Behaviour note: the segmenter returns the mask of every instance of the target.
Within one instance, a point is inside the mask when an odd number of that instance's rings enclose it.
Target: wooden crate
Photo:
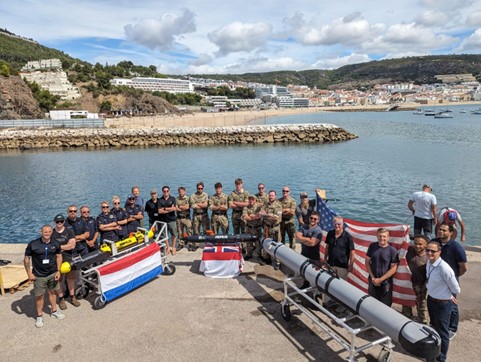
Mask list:
[[[1,295],[5,295],[5,290],[9,290],[12,295],[15,291],[19,291],[24,289],[30,285],[27,274],[23,265],[6,265],[0,267],[0,291]]]

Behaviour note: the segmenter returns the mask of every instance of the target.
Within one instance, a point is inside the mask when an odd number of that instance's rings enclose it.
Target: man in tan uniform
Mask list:
[[[268,203],[263,207],[260,213],[263,221],[264,231],[264,236],[267,238],[271,238],[275,241],[279,241],[278,240],[280,229],[280,223],[282,215],[282,206],[279,202],[276,197],[276,191],[270,190],[268,195],[269,199]],[[262,249],[262,259],[268,263],[270,263],[270,258],[269,254]]]
[[[286,244],[285,234],[287,233],[289,240],[289,245],[291,249],[295,249],[295,235],[296,231],[295,226],[295,213],[297,205],[295,199],[290,196],[290,190],[288,186],[284,186],[282,190],[283,196],[279,200],[282,206],[282,219],[280,225],[280,229],[281,243]]]
[[[262,218],[260,214],[262,209],[263,205],[257,202],[257,198],[253,195],[249,195],[248,200],[248,204],[243,210],[242,219],[246,224],[246,233],[250,234],[257,237],[257,242],[245,242],[246,256],[243,258],[246,260],[251,259],[256,248],[260,251],[260,242],[262,235]]]
[[[259,183],[258,186],[258,193],[255,194],[257,201],[258,204],[263,205],[267,204],[269,200],[269,198],[266,192],[265,191],[265,186],[263,183]]]
[[[185,246],[183,241],[184,235],[188,236],[192,235],[192,222],[191,222],[189,197],[187,197],[185,187],[181,186],[178,189],[178,195],[180,195],[176,198],[177,224],[177,234],[180,241],[178,246],[179,250]]]
[[[210,197],[209,204],[209,208],[211,211],[211,221],[214,234],[218,234],[221,229],[221,234],[228,235],[229,222],[227,217],[228,203],[228,199],[227,195],[222,192],[222,185],[219,181],[214,185],[215,189],[215,194]]]
[[[229,195],[229,206],[232,210],[232,221],[234,232],[234,234],[240,234],[244,233],[244,223],[241,219],[243,208],[247,206],[249,193],[243,189],[243,183],[242,179],[238,178],[235,181],[235,189]]]
[[[208,194],[204,192],[204,185],[202,181],[196,184],[197,190],[194,194],[191,195],[189,201],[190,205],[194,212],[193,215],[193,232],[196,236],[200,234],[200,226],[204,234],[210,228],[208,214]]]

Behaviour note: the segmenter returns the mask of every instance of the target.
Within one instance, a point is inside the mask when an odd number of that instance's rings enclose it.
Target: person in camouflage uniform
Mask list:
[[[247,260],[253,257],[254,251],[257,247],[260,253],[260,241],[262,237],[262,218],[260,214],[262,209],[263,205],[257,202],[257,198],[253,195],[249,195],[248,200],[248,204],[243,210],[242,219],[246,225],[245,229],[246,233],[250,234],[258,238],[255,242],[248,242],[244,243],[244,247],[246,251],[246,255],[243,259]]]
[[[276,191],[270,190],[268,195],[269,199],[268,203],[262,207],[260,214],[262,218],[264,230],[264,237],[273,239],[274,241],[278,241],[280,230],[280,223],[282,215],[282,206],[279,202],[276,197]],[[270,264],[270,256],[267,252],[262,249],[262,255],[261,259]]]
[[[232,223],[234,231],[234,234],[240,234],[244,233],[244,229],[245,225],[241,218],[242,214],[243,208],[247,206],[249,193],[243,189],[243,183],[242,179],[238,178],[235,181],[235,189],[229,195],[229,206],[232,210]]]
[[[265,186],[263,183],[259,183],[258,186],[258,193],[255,194],[257,201],[258,204],[263,205],[267,204],[269,200],[269,198],[265,191]]]
[[[186,196],[186,191],[185,187],[181,186],[178,189],[178,195],[180,195],[176,198],[177,226],[177,234],[179,238],[179,243],[178,247],[180,251],[185,245],[183,237],[192,235],[192,225],[190,211],[190,206],[189,197]]]
[[[295,249],[295,235],[296,231],[295,224],[295,213],[297,205],[295,199],[290,196],[290,190],[288,186],[284,186],[282,190],[283,196],[279,200],[282,206],[282,219],[280,225],[280,231],[281,243],[286,244],[285,234],[287,233],[289,240],[289,245],[291,249]]]
[[[210,229],[210,226],[208,214],[208,202],[209,198],[207,193],[204,192],[204,182],[200,182],[196,184],[197,190],[194,194],[191,195],[189,201],[190,205],[194,212],[193,215],[193,223],[192,221],[193,232],[196,236],[200,234],[200,228],[202,225],[202,232],[206,234],[206,231]]]
[[[228,199],[227,195],[222,192],[222,185],[219,181],[214,185],[215,189],[215,194],[210,197],[209,204],[209,208],[211,211],[211,222],[214,234],[218,234],[220,230],[222,234],[227,235],[229,227],[229,222],[227,217],[228,203]]]

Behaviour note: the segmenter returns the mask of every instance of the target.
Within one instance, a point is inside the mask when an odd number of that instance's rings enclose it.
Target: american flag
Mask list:
[[[390,244],[398,250],[400,260],[397,271],[393,279],[394,283],[393,288],[393,302],[397,304],[408,306],[415,306],[415,295],[412,288],[411,275],[405,256],[410,243],[409,234],[409,226],[400,224],[370,223],[344,218],[345,230],[350,233],[353,239],[355,248],[355,259],[352,273],[348,273],[348,281],[368,294],[368,274],[365,265],[366,252],[371,242],[377,242],[377,229],[383,227],[390,231]],[[333,229],[333,225],[332,218],[338,214],[329,207],[318,194],[317,196],[317,209],[321,216],[321,220],[320,225],[323,230],[323,236],[320,250],[321,252],[321,258],[324,258],[325,248],[325,238],[328,231]]]

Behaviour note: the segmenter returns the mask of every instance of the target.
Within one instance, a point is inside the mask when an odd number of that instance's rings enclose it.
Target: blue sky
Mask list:
[[[73,56],[92,63],[115,64],[126,59],[140,65],[155,65],[159,71],[166,74],[233,73],[260,72],[282,70],[330,69],[350,64],[382,59],[422,55],[481,53],[481,0],[408,0],[394,1],[362,0],[345,0],[337,3],[323,0],[275,0],[212,1],[179,0],[175,1],[155,0],[80,0],[25,0],[20,2],[4,1],[0,4],[1,26],[16,34],[33,39],[44,45],[61,50]]]

